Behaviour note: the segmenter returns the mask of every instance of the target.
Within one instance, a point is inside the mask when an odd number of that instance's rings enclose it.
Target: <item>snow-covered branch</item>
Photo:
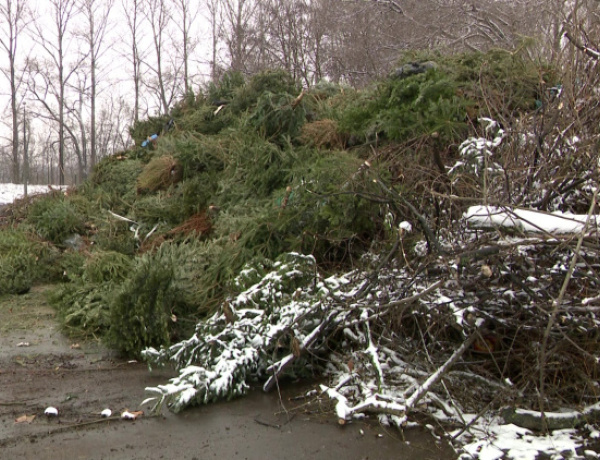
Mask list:
[[[588,214],[581,214],[565,213],[557,211],[552,213],[544,212],[533,209],[526,209],[486,206],[473,206],[468,209],[464,216],[466,221],[472,228],[493,229],[512,229],[524,233],[543,233],[551,235],[576,234],[581,232],[588,221]],[[598,233],[598,217],[593,215],[588,226],[590,232]]]

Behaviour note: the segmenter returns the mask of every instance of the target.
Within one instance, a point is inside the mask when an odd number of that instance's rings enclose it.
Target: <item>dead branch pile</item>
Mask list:
[[[408,236],[394,257],[407,263],[388,282],[399,289],[388,294],[390,308],[381,309],[371,328],[395,350],[429,374],[445,361],[458,345],[476,333],[473,343],[442,379],[435,391],[459,402],[464,408],[478,412],[484,407],[514,406],[544,412],[566,407],[585,407],[597,402],[600,395],[598,384],[599,369],[600,247],[598,243],[596,194],[598,186],[597,133],[598,106],[593,87],[598,86],[597,63],[582,64],[582,76],[577,82],[566,79],[541,95],[539,110],[520,119],[480,119],[481,136],[466,140],[461,146],[442,152],[441,167],[434,151],[435,139],[424,139],[422,145],[406,145],[398,157],[414,151],[429,152],[428,162],[399,162],[390,184],[381,184],[396,226],[401,219],[410,220],[426,239],[417,245],[418,258],[405,250],[411,244]],[[461,216],[470,204],[492,204],[501,208],[568,212],[591,216],[589,228],[574,226],[571,232],[549,230],[541,223],[545,215],[521,225],[470,228]],[[395,303],[410,293],[415,286],[425,286],[442,282],[437,292],[400,308]],[[387,158],[397,154],[381,149],[376,153]]]
[[[498,400],[499,404],[511,403],[537,410],[594,403],[600,394],[596,382],[600,372],[597,357],[600,353],[598,307],[599,278],[596,270],[600,261],[597,246],[592,241],[579,258],[562,300],[560,292],[574,254],[575,242],[570,239],[563,240],[538,238],[508,239],[492,233],[467,246],[453,258],[425,263],[421,269],[442,274],[448,279],[440,291],[441,297],[435,308],[425,306],[393,315],[395,322],[395,330],[439,353],[453,337],[476,324],[480,326],[478,338],[462,364],[463,370],[497,382],[511,382],[513,400]],[[550,323],[556,305],[556,320]],[[545,405],[538,397],[545,394]]]
[[[567,83],[550,88],[540,99],[541,109],[522,118],[502,119],[504,111],[491,109],[490,117],[476,120],[478,134],[457,145],[443,147],[434,132],[392,148],[375,148],[352,180],[368,179],[378,191],[362,198],[371,199],[386,217],[387,240],[379,243],[388,253],[365,255],[373,260],[370,272],[360,270],[325,279],[301,255],[291,255],[293,262],[277,262],[272,272],[257,274],[268,265],[244,269],[236,286],[240,292],[225,301],[220,312],[197,326],[194,336],[167,349],[147,349],[144,354],[151,364],[175,363],[180,375],[166,385],[150,389],[157,409],[165,403],[176,411],[188,405],[243,394],[250,378],[263,379],[265,391],[274,387],[280,379],[309,370],[325,370],[332,380],[320,388],[334,403],[340,424],[367,413],[377,414],[380,421],[403,427],[413,412],[422,411],[469,428],[462,415],[511,408],[511,421],[519,408],[546,413],[568,407],[582,409],[565,425],[574,424],[597,412],[599,367],[600,258],[597,225],[598,164],[596,122],[600,115],[591,81],[582,89]],[[473,204],[506,210],[510,222],[512,210],[583,213],[568,232],[550,230],[538,221],[500,223],[472,228],[463,213]],[[310,126],[322,130],[323,137],[311,136],[326,145],[335,127],[330,123]],[[552,425],[534,415],[528,424],[550,429]],[[370,165],[380,162],[387,164],[385,174]]]
[[[598,329],[600,252],[594,236],[582,238],[580,247],[573,235],[554,238],[526,235],[507,235],[498,229],[494,232],[463,228],[462,240],[455,240],[445,255],[425,255],[412,260],[412,269],[376,266],[377,277],[367,276],[352,301],[355,306],[337,327],[330,365],[334,381],[322,390],[336,402],[337,413],[341,423],[362,411],[376,413],[382,422],[402,425],[414,410],[443,414],[442,418],[466,426],[460,415],[465,412],[478,413],[503,410],[512,423],[519,423],[521,416],[516,408],[547,413],[568,407],[575,409],[586,408],[578,417],[560,419],[560,426],[574,426],[586,419],[600,395],[596,381],[600,375]],[[544,424],[544,418],[531,416],[526,425],[535,429],[556,428],[556,420]],[[402,404],[403,414],[396,410]]]

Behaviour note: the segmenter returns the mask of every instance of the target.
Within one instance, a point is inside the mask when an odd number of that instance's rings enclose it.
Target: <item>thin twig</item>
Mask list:
[[[383,304],[376,307],[380,309],[394,307],[407,304],[410,304],[440,287],[444,282],[446,280],[439,280],[433,284],[422,291],[412,296]]]
[[[478,330],[474,331],[467,339],[453,354],[446,362],[421,385],[413,393],[406,401],[406,411],[408,412],[413,409],[422,397],[426,395],[429,390],[446,372],[464,353],[473,343],[478,336]]]
[[[440,245],[438,240],[429,226],[425,217],[418,211],[416,207],[403,196],[397,192],[392,188],[388,188],[382,181],[377,179],[375,181],[387,195],[399,201],[407,207],[417,219],[430,245],[433,245],[433,249],[439,254],[444,254],[446,253]]]
[[[498,392],[491,401],[487,404],[477,413],[475,417],[471,420],[456,434],[451,438],[451,441],[454,441],[473,426],[488,410],[492,405],[494,403],[502,396],[502,393]]]
[[[544,410],[545,388],[545,370],[547,347],[550,333],[555,323],[560,309],[568,286],[572,277],[585,235],[595,207],[599,188],[597,186],[594,191],[584,226],[580,232],[577,244],[567,272],[557,298],[553,303],[552,311],[544,332],[539,357],[539,405],[542,418],[542,425],[547,431],[547,425]]]
[[[271,390],[276,383],[278,376],[296,360],[298,356],[293,353],[291,353],[267,368],[267,372],[272,372],[272,374],[263,386],[263,391],[268,392]],[[329,314],[312,332],[305,337],[302,344],[300,344],[298,352],[300,354],[307,350],[329,325],[338,312],[334,312],[329,313]]]

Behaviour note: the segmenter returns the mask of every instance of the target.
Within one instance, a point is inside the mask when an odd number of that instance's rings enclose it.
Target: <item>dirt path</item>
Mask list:
[[[355,423],[340,428],[332,415],[294,408],[303,403],[292,398],[300,393],[300,385],[291,385],[280,394],[265,394],[256,390],[245,398],[188,410],[178,415],[168,414],[158,417],[142,416],[134,421],[123,421],[119,415],[124,410],[139,410],[139,403],[147,396],[143,388],[167,382],[167,371],[149,373],[145,365],[116,359],[109,351],[94,343],[73,344],[58,330],[53,311],[45,302],[44,289],[38,288],[23,296],[0,298],[0,458],[5,459],[186,459],[335,459],[449,459],[457,457],[449,447],[438,444],[427,432],[409,429],[405,434],[407,442],[400,441],[397,430],[388,432],[374,423]],[[59,417],[45,417],[44,412],[49,405],[59,409]],[[109,407],[116,415],[104,420],[99,412]]]

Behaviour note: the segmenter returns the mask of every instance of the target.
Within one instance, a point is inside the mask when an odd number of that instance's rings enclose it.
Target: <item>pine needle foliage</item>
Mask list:
[[[166,155],[153,158],[144,168],[137,179],[137,189],[138,193],[149,192],[154,192],[158,190],[164,190],[182,180],[183,173],[182,168],[178,161],[172,155]]]
[[[209,235],[212,229],[212,225],[210,219],[206,213],[201,213],[194,215],[179,226],[174,228],[167,233],[170,235],[182,235],[186,237],[191,236],[195,236],[199,237]]]
[[[341,122],[342,129],[370,140],[380,137],[396,141],[406,141],[417,136],[437,132],[445,142],[453,142],[466,132],[466,120],[467,116],[466,105],[467,101],[459,97],[457,83],[446,74],[431,68],[428,72],[401,79],[392,78],[382,83],[377,93],[366,93],[358,95],[353,106],[344,113]]]
[[[343,112],[347,109],[348,101],[352,101],[357,93],[355,89],[346,86],[323,81],[305,90],[305,96],[303,100],[306,109],[307,117],[307,123],[314,122],[320,120],[330,120],[338,123],[342,116]]]
[[[76,205],[74,201],[66,199],[63,195],[49,195],[40,198],[34,201],[31,206],[27,218],[27,222],[33,226],[40,237],[59,246],[63,246],[66,239],[74,234],[82,234],[85,230],[86,217]]]
[[[118,350],[127,356],[137,356],[144,347],[166,345],[190,332],[199,317],[203,316],[210,307],[205,301],[216,296],[215,290],[221,289],[218,269],[211,274],[207,266],[216,260],[211,255],[212,248],[195,239],[189,239],[182,242],[165,242],[153,253],[148,252],[136,257],[128,275],[115,294],[110,309],[111,326],[108,336],[109,342]],[[222,271],[222,262],[219,267]]]
[[[231,133],[223,141],[227,146],[225,168],[218,178],[218,187],[214,192],[214,200],[212,204],[237,206],[241,202],[255,198],[261,201],[275,190],[287,185],[290,179],[290,174],[298,159],[296,152],[289,148],[283,149],[263,138],[254,132],[244,131],[240,133]]]
[[[87,283],[102,283],[112,281],[121,282],[127,278],[132,266],[132,259],[121,253],[114,251],[95,251],[86,258],[83,268],[82,280]]]
[[[213,174],[223,171],[228,155],[228,151],[231,140],[226,136],[199,136],[192,134],[184,134],[175,139],[173,147],[176,154],[177,161],[181,164],[184,174],[185,179],[191,178],[200,173],[207,172]]]
[[[340,150],[344,149],[346,142],[345,136],[339,132],[338,123],[334,120],[328,119],[324,119],[313,122],[304,124],[301,131],[300,142],[320,149],[335,150]]]
[[[143,347],[165,345],[195,323],[195,319],[213,311],[226,296],[239,269],[253,258],[273,259],[290,251],[312,254],[319,265],[331,268],[353,263],[366,251],[391,236],[386,220],[390,207],[375,180],[385,179],[414,164],[420,167],[440,145],[457,145],[488,98],[509,88],[507,110],[526,110],[535,90],[530,70],[519,80],[517,73],[527,67],[521,57],[491,54],[450,56],[406,55],[398,64],[432,59],[438,66],[405,78],[391,77],[362,92],[325,82],[303,91],[285,71],[269,71],[247,78],[231,71],[194,98],[189,94],[169,115],[138,122],[131,130],[137,143],[152,134],[160,134],[156,146],[137,147],[102,160],[77,195],[55,205],[54,215],[35,208],[27,223],[57,244],[70,232],[81,233],[103,251],[115,251],[131,259],[131,266],[118,276],[100,267],[93,281],[82,275],[88,266],[68,270],[95,287],[86,291],[76,280],[72,284],[79,292],[70,296],[74,308],[68,312],[72,325],[95,324],[91,316],[77,315],[88,303],[95,316],[101,288],[106,322],[93,331],[108,331],[113,344],[125,354],[137,354]],[[406,176],[430,191],[430,179],[417,172]],[[78,221],[84,226],[68,225],[72,216],[84,217],[94,212],[100,215]],[[381,146],[385,141],[396,147],[387,156]],[[428,218],[430,202],[417,205]],[[398,206],[392,219],[403,219],[403,208]],[[60,228],[51,227],[52,215],[59,216]],[[504,81],[497,88],[491,83],[495,75]],[[417,196],[420,190],[409,184],[404,187]],[[361,140],[373,142],[367,149],[360,146]]]
[[[204,211],[212,204],[214,204],[215,196],[215,192],[218,188],[218,176],[209,172],[201,172],[184,181],[179,189],[181,193],[180,211],[184,216],[190,216]]]
[[[137,121],[130,127],[129,132],[136,145],[140,146],[148,137],[154,134],[160,135],[160,134],[164,133],[166,127],[171,118],[168,114],[156,117],[149,117],[144,120]]]
[[[250,125],[264,138],[279,145],[284,145],[286,139],[295,139],[299,134],[306,117],[306,113],[303,103],[296,103],[297,99],[292,95],[285,93],[276,93],[268,91],[261,94],[257,101],[255,110],[249,120]]]
[[[298,84],[289,73],[282,69],[273,69],[264,71],[252,76],[247,84],[244,88],[248,94],[261,95],[270,92],[276,94],[285,94],[297,96],[300,92],[300,88]]]
[[[323,80],[310,87],[307,91],[308,99],[315,101],[325,101],[334,99],[343,94],[354,91],[351,87],[342,85],[343,84],[337,84],[330,81]],[[311,104],[311,108],[317,108],[313,107]]]
[[[297,180],[292,184],[286,207],[281,209],[276,225],[279,233],[285,236],[289,250],[313,254],[320,263],[334,264],[347,263],[362,253],[381,232],[382,224],[382,212],[385,208],[379,206],[369,198],[379,196],[373,180],[378,177],[376,172],[365,169],[364,160],[353,154],[346,152],[329,152],[327,155],[316,157],[314,161],[303,163],[303,168],[298,171]]]
[[[266,197],[274,190],[284,185],[286,181],[286,174],[289,170],[290,164],[293,160],[293,152],[286,150],[282,150],[273,145],[253,136],[245,136],[242,143],[238,143],[233,151],[235,163],[230,164],[231,176],[223,178],[222,185],[228,187],[227,193],[236,196],[238,187],[245,196]]]
[[[520,111],[530,110],[535,107],[535,101],[540,89],[539,65],[529,60],[524,53],[510,53],[502,51],[491,51],[487,53],[471,53],[448,56],[408,53],[399,62],[400,67],[412,62],[435,62],[435,65],[420,73],[399,76],[393,74],[370,91],[357,93],[340,120],[342,129],[367,139],[378,137],[401,142],[435,133],[443,143],[450,144],[461,140],[466,134],[469,122],[480,116],[497,115],[501,113],[505,116]],[[491,115],[489,108],[495,112]]]
[[[110,322],[109,341],[118,351],[128,356],[137,356],[140,350],[148,346],[158,346],[170,343],[168,329],[170,318],[170,312],[174,305],[171,286],[173,275],[173,266],[160,266],[154,263],[150,255],[144,255],[137,259],[131,275],[123,284],[122,288],[116,293],[110,309]]]
[[[223,74],[217,82],[212,82],[208,85],[207,92],[207,98],[210,102],[214,103],[221,101],[229,102],[233,99],[236,92],[245,85],[245,80],[243,74],[240,72],[229,70]]]
[[[11,253],[0,256],[0,294],[23,294],[28,292],[31,288],[33,284],[34,278],[35,265],[36,261],[34,256],[28,253],[22,254]]]
[[[140,159],[133,158],[129,155],[124,154],[106,157],[97,163],[89,179],[79,188],[79,192],[93,202],[100,208],[105,209],[110,209],[115,212],[120,213],[126,213],[128,210],[128,205],[136,200],[136,184],[135,180],[143,170],[144,164]]]
[[[47,258],[43,254],[45,253],[55,252],[51,250],[51,246],[44,242],[33,234],[27,232],[26,228],[22,227],[14,228],[8,227],[0,230],[0,254],[16,253],[14,254],[29,252],[41,259]]]
[[[171,226],[180,224],[187,216],[183,213],[182,200],[182,192],[180,188],[175,188],[158,192],[152,195],[141,196],[132,206],[132,214],[135,220],[143,223],[140,230],[141,231],[149,232],[154,225],[158,224],[162,228],[157,230],[167,229]]]
[[[53,246],[41,240],[33,234],[29,233],[23,228],[7,228],[0,231],[0,293],[8,293],[19,294],[27,292],[37,282],[56,279],[60,270],[60,254]]]
[[[13,225],[22,224],[26,219],[32,203],[41,198],[46,198],[50,195],[58,195],[63,193],[54,191],[47,194],[30,194],[16,199],[11,203],[6,205],[3,209],[2,215],[4,223],[9,223]]]
[[[532,60],[524,47],[511,52],[499,49],[491,50],[486,53],[469,53],[456,56],[450,61],[449,69],[454,75],[454,79],[459,82],[464,82],[460,85],[464,95],[475,100],[481,116],[491,117],[500,120],[509,120],[536,109],[536,101],[541,98],[546,88],[551,87],[557,83],[557,73],[550,65]]]
[[[295,97],[300,94],[301,88],[295,83],[290,74],[282,70],[268,70],[252,76],[246,84],[239,86],[233,94],[233,98],[230,107],[234,114],[242,114],[248,111],[254,112],[255,108],[260,104],[259,100],[264,96],[268,94],[277,95],[281,98],[285,96]],[[281,105],[274,101],[268,105]],[[271,95],[268,99],[272,99]]]
[[[85,338],[98,338],[104,336],[110,328],[110,307],[111,297],[114,293],[113,281],[99,284],[79,283],[62,285],[51,293],[49,297],[49,302],[57,311],[63,329],[70,337]]]
[[[280,211],[272,200],[261,200],[263,201],[242,202],[237,206],[231,206],[225,211],[219,213],[213,232],[221,238],[222,244],[226,244],[228,248],[238,254],[237,260],[243,264],[254,257],[274,258],[288,247],[286,236],[278,227],[277,223],[280,216]],[[227,270],[230,276],[235,276],[235,272]]]
[[[115,251],[129,256],[133,256],[138,248],[139,244],[135,237],[135,233],[131,231],[129,223],[114,218],[106,213],[97,219],[96,229],[90,239],[99,248],[106,251]]]
[[[174,149],[177,161],[181,164],[184,180],[181,186],[181,210],[184,215],[189,216],[202,212],[210,205],[217,190],[219,180],[229,160],[229,146],[233,140],[229,137],[224,135],[216,136],[199,136],[188,134],[180,136],[175,140]]]
[[[119,285],[127,279],[133,263],[132,259],[118,252],[97,250],[87,256],[84,260],[80,260],[81,266],[68,271],[70,282],[62,284],[51,293],[49,300],[59,313],[59,318],[64,329],[69,335],[84,337],[92,336],[96,338],[101,337],[106,334],[110,326],[110,305]]]
[[[221,399],[230,399],[244,394],[249,389],[249,383],[266,374],[269,366],[292,351],[292,343],[299,343],[322,321],[321,314],[325,309],[319,300],[311,302],[301,288],[306,288],[317,297],[328,289],[319,279],[313,257],[296,254],[283,254],[275,262],[263,259],[254,261],[246,266],[235,280],[236,294],[226,300],[219,311],[204,322],[198,324],[194,334],[188,339],[169,347],[145,349],[143,355],[152,367],[173,363],[181,373],[170,384],[148,389],[156,397],[150,398],[145,402],[155,401],[154,411],[159,411],[164,404],[176,413],[188,405],[204,404]],[[288,370],[287,375],[306,375],[311,369],[306,355],[298,358]]]
[[[178,127],[181,131],[203,135],[214,135],[218,134],[227,128],[234,126],[238,122],[238,118],[228,107],[225,101],[217,101],[213,104],[207,103],[186,116],[178,123]]]

